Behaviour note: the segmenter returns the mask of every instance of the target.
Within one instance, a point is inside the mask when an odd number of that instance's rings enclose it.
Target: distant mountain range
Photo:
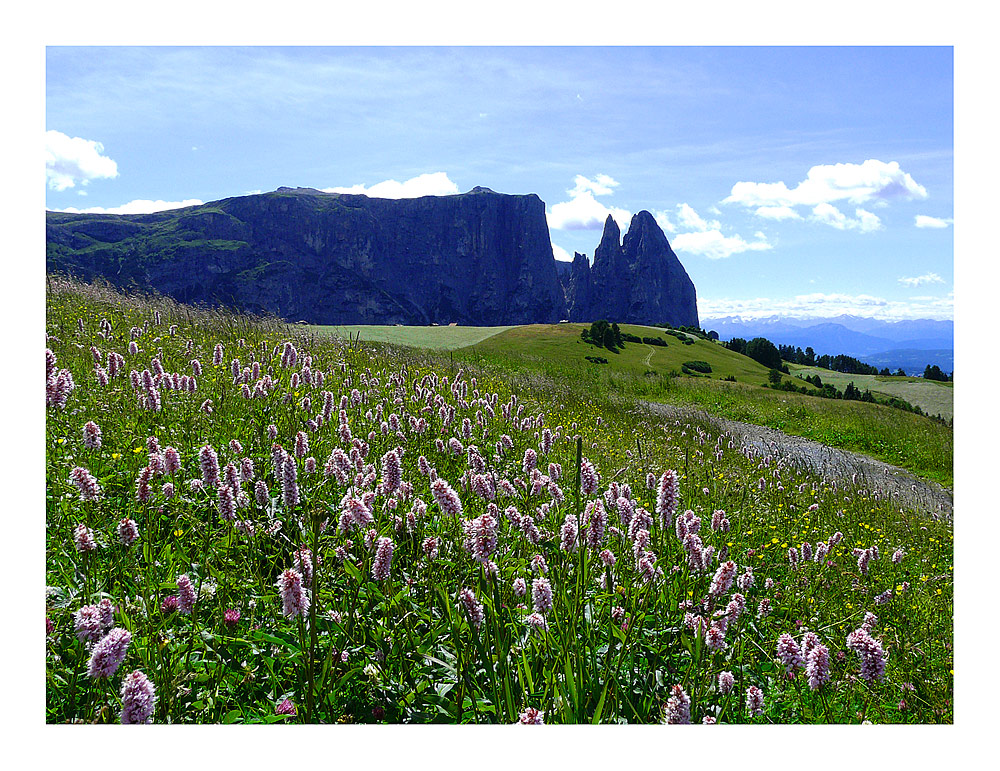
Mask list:
[[[876,366],[894,370],[901,367],[911,374],[919,374],[927,364],[937,365],[947,372],[953,372],[954,322],[950,320],[917,319],[892,322],[858,316],[843,315],[827,319],[792,317],[777,317],[749,320],[736,316],[703,319],[702,327],[718,332],[721,339],[764,337],[776,344],[813,348],[816,354],[849,355]]]

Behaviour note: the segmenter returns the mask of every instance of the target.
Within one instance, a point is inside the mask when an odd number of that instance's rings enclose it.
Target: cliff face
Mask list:
[[[47,214],[47,267],[87,278],[101,275],[117,285],[149,287],[182,301],[223,304],[318,324],[447,324],[494,325],[555,322],[567,316],[565,302],[553,259],[542,201],[536,195],[509,196],[478,188],[464,195],[395,200],[323,193],[314,190],[281,188],[273,193],[233,198],[196,207],[148,215],[101,215]]]
[[[588,265],[585,256],[577,254],[566,290],[569,318],[573,321],[592,321],[600,319],[621,323],[651,324],[666,323],[676,326],[699,326],[695,287],[667,241],[666,237],[649,212],[641,211],[633,217],[622,244],[619,227],[611,217],[607,218],[601,241],[595,252],[593,266]]]
[[[188,208],[145,215],[100,215],[47,213],[47,269],[69,272],[86,280],[101,276],[121,287],[151,288],[184,302],[223,305],[318,324],[428,324],[503,325],[600,320],[646,324],[698,325],[694,286],[649,212],[636,214],[622,243],[618,225],[609,217],[592,267],[582,253],[559,271],[552,252],[543,202],[536,195],[502,195],[481,187],[462,195],[395,200],[326,193],[309,189],[280,188],[272,193],[232,198]]]

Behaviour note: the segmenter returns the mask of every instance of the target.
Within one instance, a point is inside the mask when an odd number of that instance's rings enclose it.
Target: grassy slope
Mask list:
[[[373,721],[376,705],[389,721],[470,722],[466,704],[504,705],[487,674],[513,682],[514,702],[501,719],[512,723],[523,704],[546,710],[547,723],[592,718],[599,698],[604,721],[657,722],[671,682],[682,682],[691,696],[694,719],[720,703],[709,690],[721,668],[740,672],[741,684],[766,688],[766,714],[757,722],[952,722],[952,528],[859,489],[846,495],[793,468],[773,468],[761,489],[758,461],[720,443],[721,459],[707,453],[716,437],[702,437],[697,426],[661,425],[622,407],[615,390],[590,390],[585,379],[535,385],[523,359],[518,370],[483,358],[490,371],[476,371],[479,388],[505,402],[514,392],[529,411],[582,434],[604,485],[613,477],[630,483],[639,501],[652,511],[656,497],[644,484],[645,473],[676,467],[681,475],[681,506],[708,518],[715,509],[729,511],[733,529],[724,533],[702,527],[702,537],[757,572],[742,622],[731,626],[729,650],[695,662],[693,635],[685,629],[679,601],[705,593],[712,573],[688,574],[684,552],[669,528],[654,527],[654,545],[666,574],[652,594],[632,590],[631,543],[614,538],[621,595],[588,589],[591,614],[571,605],[568,561],[553,535],[536,550],[503,525],[501,575],[491,596],[478,566],[462,553],[459,523],[437,517],[433,503],[424,526],[450,544],[431,572],[422,566],[413,540],[395,533],[388,509],[376,506],[377,526],[400,544],[392,564],[394,580],[419,575],[412,589],[385,594],[363,569],[350,571],[332,552],[347,537],[330,527],[321,538],[321,572],[313,608],[364,621],[357,626],[321,621],[320,645],[350,651],[350,664],[320,671],[321,716],[327,723]],[[60,290],[48,295],[47,342],[78,382],[65,410],[46,410],[46,587],[46,613],[56,629],[46,640],[46,721],[116,719],[118,682],[125,672],[140,668],[157,684],[157,722],[273,722],[276,703],[286,693],[302,708],[302,650],[294,623],[281,615],[275,577],[291,564],[297,519],[276,502],[275,513],[286,522],[280,538],[247,539],[218,518],[215,498],[190,492],[185,482],[200,477],[199,446],[213,445],[226,457],[231,439],[239,439],[276,496],[265,425],[273,421],[287,447],[306,418],[300,405],[283,402],[291,374],[271,355],[275,342],[293,338],[303,354],[315,355],[314,370],[328,372],[324,388],[345,393],[344,373],[370,369],[385,385],[370,401],[387,403],[395,396],[386,379],[401,372],[406,383],[432,369],[455,379],[457,367],[446,354],[300,339],[299,328],[185,309],[159,299],[164,318],[155,326],[150,305],[97,291],[82,293]],[[434,606],[434,589],[452,593],[470,584],[485,601],[491,639],[523,640],[523,617],[510,588],[513,575],[530,575],[529,559],[538,551],[550,561],[559,633],[538,639],[514,667],[500,667],[495,643],[473,662],[464,681],[440,662],[460,659],[455,641],[480,639],[458,615],[451,625],[447,602]],[[834,681],[821,695],[810,692],[801,676],[786,682],[773,660],[778,634],[797,630],[801,618],[837,653],[869,608],[880,617],[875,631],[890,651],[885,682],[858,682],[856,656],[830,656]],[[148,324],[128,365],[143,367],[158,348],[168,369],[187,369],[192,355],[206,363],[197,394],[165,392],[163,412],[143,411],[125,377],[97,387],[89,345],[128,354],[129,329]],[[111,683],[84,678],[89,652],[73,633],[73,611],[105,595],[113,599],[134,637],[119,675]],[[182,451],[183,467],[176,478],[179,494],[166,501],[156,478],[152,503],[135,501],[135,480],[148,461],[143,437],[154,435]],[[255,354],[273,367],[280,385],[271,398],[247,402],[236,395],[227,364],[209,365],[217,341],[229,356]],[[452,480],[465,468],[463,458],[434,450],[439,418],[431,414],[432,432],[407,438],[403,473],[425,500],[432,500],[425,481],[412,465],[422,451]],[[133,600],[154,608],[173,591],[177,575],[191,572],[198,578],[217,577],[217,595],[199,592],[198,611],[192,615],[134,612]],[[827,563],[791,570],[785,552],[792,545],[828,538],[835,529],[846,535]],[[98,476],[105,500],[99,507],[82,504],[68,481],[70,469],[82,463]],[[360,408],[350,410],[356,434],[374,432],[370,457],[376,459],[398,441]],[[300,480],[309,500],[336,511],[341,493],[320,475],[302,474]],[[71,527],[86,520],[106,543],[84,562],[74,548]],[[127,551],[117,546],[114,528],[123,515],[139,521],[143,547]],[[537,444],[530,430],[513,433],[516,446],[500,472],[518,476],[525,446]],[[882,553],[867,576],[859,574],[850,550],[878,545]],[[96,450],[83,448],[81,428],[90,417],[102,423],[104,445]],[[309,434],[313,454],[322,459],[339,442],[329,428]],[[575,456],[568,428],[549,458],[569,470]],[[612,604],[625,607],[632,637],[605,622]],[[884,605],[874,605],[872,597],[907,580],[913,586]],[[679,378],[693,387],[766,391],[738,384]],[[466,519],[483,513],[486,502],[463,493]],[[232,630],[222,622],[222,609],[240,607],[244,616]],[[112,340],[96,337],[97,319],[107,316],[115,326]],[[723,722],[742,722],[741,698],[734,698]],[[367,550],[357,538],[350,558],[366,569]],[[915,685],[906,709],[897,708],[903,682]],[[756,619],[756,603],[765,596],[774,603],[770,614]],[[534,687],[521,686],[520,662],[535,673]],[[619,665],[609,669],[602,647],[609,638]],[[269,515],[254,505],[243,514],[263,524]],[[565,509],[556,508],[546,528],[555,531]],[[511,427],[497,411],[494,436]],[[610,373],[625,385],[649,378]],[[217,406],[210,416],[197,407],[205,397]],[[898,566],[888,556],[901,546],[907,554]],[[638,436],[645,451],[632,457]]]
[[[532,370],[592,393],[616,392],[628,398],[691,405],[719,417],[765,426],[842,449],[859,451],[950,487],[953,483],[953,430],[927,418],[882,405],[825,399],[759,387],[766,381],[767,369],[751,360],[711,342],[699,340],[687,346],[669,336],[667,349],[629,343],[619,355],[577,341],[582,324],[519,326],[460,352],[472,361],[490,361],[507,370]],[[705,360],[713,366],[712,378],[668,377],[667,372],[680,370],[681,363],[688,360]],[[607,357],[609,365],[597,365],[584,360],[588,354]],[[650,328],[625,326],[622,330],[650,337]],[[733,374],[739,383],[722,382],[720,378]]]
[[[369,326],[309,327],[310,331],[344,337],[361,333],[361,340],[440,350],[454,350],[471,361],[490,361],[508,370],[532,370],[592,393],[615,391],[632,398],[690,405],[720,417],[765,426],[843,449],[863,452],[949,486],[953,484],[953,437],[951,429],[924,418],[880,405],[824,399],[758,387],[766,381],[768,370],[756,362],[710,341],[696,339],[688,346],[657,328],[622,324],[622,330],[638,336],[660,336],[668,342],[667,348],[629,342],[618,354],[581,341],[581,323],[506,327],[419,327]],[[951,397],[951,387],[918,379],[844,375],[815,369],[822,379],[842,389],[852,379],[856,386],[902,397],[926,410],[951,417],[950,399],[927,401],[936,392]],[[684,362],[694,360],[706,361],[714,369],[709,377],[669,377],[670,372],[679,373]],[[608,365],[590,363],[585,356],[608,358]],[[795,374],[812,369],[791,366]],[[738,383],[720,382],[731,374]]]
[[[852,381],[858,389],[900,398],[922,409],[933,416],[938,414],[947,419],[953,418],[953,383],[944,383],[913,377],[889,377],[873,375],[851,375],[818,368],[790,364],[789,369],[792,375],[810,376],[819,375],[822,381],[842,390]]]
[[[308,326],[309,330],[319,335],[334,335],[345,338],[349,336],[357,337],[359,333],[361,341],[389,343],[399,345],[437,350],[450,350],[476,344],[485,339],[511,329],[507,326],[485,327],[461,326],[404,326],[382,325],[339,325],[335,326]]]
[[[950,487],[953,483],[953,429],[927,418],[884,405],[821,398],[740,384],[698,381],[681,377],[657,401],[689,404],[725,418],[764,426],[817,441],[832,447],[864,453]]]
[[[584,324],[559,324],[555,325],[531,325],[515,327],[477,344],[474,349],[483,354],[497,354],[545,360],[549,364],[596,369],[603,368],[613,371],[641,376],[650,371],[665,374],[673,370],[680,372],[683,362],[695,360],[706,361],[712,368],[711,378],[718,379],[731,375],[743,382],[758,384],[766,381],[768,370],[753,360],[732,352],[713,342],[696,339],[692,345],[685,345],[657,328],[632,325],[621,325],[621,330],[641,337],[658,337],[667,340],[667,347],[627,342],[624,350],[617,353],[583,342],[580,336]],[[594,364],[585,360],[586,355],[607,358],[608,365]]]

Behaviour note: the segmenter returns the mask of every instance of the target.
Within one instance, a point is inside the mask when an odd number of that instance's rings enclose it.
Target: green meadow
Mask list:
[[[739,412],[756,403],[768,421],[779,398],[810,414],[828,411],[847,426],[870,404],[833,402],[736,383],[655,373],[681,356],[708,361],[709,345],[627,346],[613,366],[578,360],[571,328],[513,338],[501,352],[479,349],[513,330],[453,353],[346,339],[268,320],[188,308],[161,298],[125,297],[109,289],[55,280],[49,284],[46,325],[45,718],[47,723],[409,723],[414,724],[953,723],[953,529],[949,518],[903,505],[867,480],[830,480],[765,453],[701,419],[659,420],[634,407],[652,396]],[[753,380],[751,365],[718,360],[720,370]],[[875,422],[910,413],[869,411],[864,420]],[[909,429],[895,428],[897,445]]]
[[[375,342],[434,350],[451,350],[476,344],[488,338],[512,329],[510,326],[483,327],[465,326],[411,326],[379,325],[349,325],[321,326],[309,325],[304,328],[318,335],[333,336],[349,339],[358,339],[365,342]]]
[[[919,407],[928,415],[941,415],[945,420],[953,419],[953,382],[942,382],[914,377],[907,377],[872,375],[857,375],[835,372],[815,367],[788,364],[792,376],[804,377],[818,375],[824,383],[829,383],[842,391],[851,382],[862,391],[867,389],[876,394],[899,398]]]

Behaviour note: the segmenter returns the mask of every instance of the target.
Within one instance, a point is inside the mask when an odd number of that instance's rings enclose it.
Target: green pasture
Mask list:
[[[360,335],[360,341],[386,343],[397,345],[435,350],[451,350],[476,344],[490,337],[515,328],[508,326],[480,327],[472,326],[405,326],[383,325],[352,325],[318,326],[311,325],[305,328],[319,335],[329,335],[344,338],[356,338]]]
[[[587,325],[575,324],[528,325],[509,328],[476,344],[475,351],[488,355],[505,355],[544,362],[548,365],[576,367],[644,376],[647,372],[665,376],[671,372],[680,373],[683,364],[688,361],[704,361],[712,367],[711,379],[720,379],[731,375],[741,382],[760,384],[766,382],[768,370],[753,360],[728,350],[716,342],[693,338],[693,344],[686,345],[660,328],[634,325],[621,325],[621,331],[641,337],[658,337],[668,342],[666,347],[629,342],[618,353],[583,341],[580,333]],[[596,364],[587,360],[587,356],[606,358],[609,364]]]
[[[874,393],[897,397],[919,407],[929,415],[940,415],[947,420],[953,418],[953,382],[945,383],[913,377],[846,374],[819,368],[790,364],[789,368],[791,375],[804,377],[818,374],[823,383],[829,383],[841,391],[851,382],[862,391],[868,389]]]

